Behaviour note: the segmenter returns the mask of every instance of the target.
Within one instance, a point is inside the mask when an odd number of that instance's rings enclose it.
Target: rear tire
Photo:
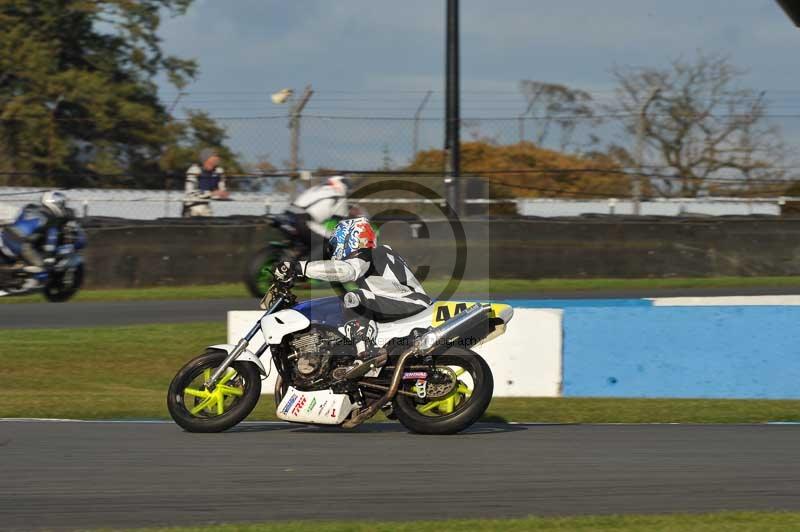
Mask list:
[[[404,426],[415,433],[434,435],[454,434],[466,429],[476,422],[484,413],[488,407],[493,395],[493,377],[490,369],[485,360],[473,351],[453,346],[441,355],[433,357],[438,366],[457,366],[463,368],[471,377],[474,385],[470,397],[463,397],[461,402],[452,413],[441,415],[426,415],[417,409],[425,404],[413,397],[398,394],[393,401],[393,411]]]
[[[185,391],[192,381],[196,380],[203,372],[209,369],[213,370],[220,365],[227,356],[226,352],[218,350],[209,350],[205,353],[191,360],[179,370],[169,386],[167,405],[170,415],[177,424],[189,432],[211,433],[224,431],[234,426],[246,418],[251,412],[259,400],[261,388],[261,379],[258,370],[254,364],[249,362],[234,362],[231,366],[244,382],[243,393],[228,410],[221,414],[211,417],[204,417],[190,413],[191,405],[187,406],[185,400]]]

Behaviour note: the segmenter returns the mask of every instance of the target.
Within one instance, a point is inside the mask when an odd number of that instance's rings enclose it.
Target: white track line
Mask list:
[[[569,423],[547,422],[507,422],[502,424],[521,426],[588,425],[632,426],[651,425],[761,425],[800,425],[800,422],[782,421],[770,421],[758,423],[689,423],[667,422],[633,423]],[[125,420],[93,420],[46,418],[0,418],[0,422],[48,423],[77,423],[100,424],[175,424],[170,420],[139,420],[135,419]],[[312,425],[307,423],[296,423],[281,421],[244,421],[238,425],[284,425],[289,426]],[[395,422],[378,422],[369,424],[395,425]]]
[[[139,420],[135,419],[127,420],[92,420],[70,419],[48,418],[0,418],[0,422],[28,422],[33,423],[37,422],[48,423],[92,423],[99,424],[103,423],[118,424],[175,424],[170,420]],[[239,424],[270,424],[289,425],[292,423],[277,421],[244,421]]]

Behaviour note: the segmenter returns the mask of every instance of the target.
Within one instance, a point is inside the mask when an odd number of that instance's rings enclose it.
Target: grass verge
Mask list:
[[[239,524],[145,529],[151,532],[159,531],[182,532],[318,532],[434,532],[476,530],[485,531],[533,531],[638,532],[642,530],[653,532],[710,532],[715,531],[738,532],[751,531],[766,532],[795,531],[800,528],[800,513],[780,512],[722,512],[705,514],[644,515],[571,517],[530,517],[522,519],[420,521],[396,522],[368,522],[364,521],[336,522],[284,522],[264,524]]]
[[[792,277],[731,277],[697,278],[635,279],[545,279],[529,280],[521,279],[465,280],[459,283],[458,292],[463,294],[478,293],[506,296],[533,294],[545,295],[549,292],[589,292],[603,290],[689,289],[694,288],[712,289],[735,288],[800,288],[800,276]],[[209,299],[251,297],[241,282],[221,284],[119,289],[87,290],[80,291],[73,301],[81,302]],[[25,303],[45,301],[41,295],[0,298],[0,303]],[[297,290],[298,297],[318,297],[334,294],[329,288]],[[424,283],[427,290],[433,294],[439,293],[448,283],[442,280],[431,280]]]
[[[95,419],[140,418],[168,418],[165,403],[166,390],[172,377],[186,361],[202,352],[205,346],[225,342],[225,323],[192,323],[70,329],[3,329],[0,364],[4,369],[4,399],[0,403],[0,417],[45,417]],[[800,420],[800,400],[615,399],[607,398],[494,398],[486,414],[486,421],[531,421],[551,423],[637,423],[658,422],[703,423],[747,423]],[[250,419],[275,420],[271,398],[263,397]]]

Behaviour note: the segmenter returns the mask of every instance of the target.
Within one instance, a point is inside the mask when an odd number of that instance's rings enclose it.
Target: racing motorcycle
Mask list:
[[[389,419],[396,419],[413,432],[425,434],[452,434],[466,429],[479,419],[489,405],[493,390],[493,378],[489,365],[472,348],[504,333],[514,311],[509,305],[472,302],[438,302],[411,317],[377,324],[377,345],[384,347],[383,362],[373,362],[368,373],[354,381],[343,378],[356,356],[356,348],[345,332],[347,325],[340,297],[328,297],[297,302],[289,283],[273,283],[261,304],[267,310],[238,343],[214,345],[179,369],[168,388],[167,407],[174,421],[188,432],[219,432],[231,428],[247,417],[260,399],[262,381],[274,366],[278,373],[274,393],[277,417],[290,422],[355,428],[382,410]],[[251,344],[260,343],[264,344],[254,352],[247,348]]]
[[[85,247],[87,240],[84,232],[76,220],[72,220],[63,225],[62,233],[58,237],[54,257],[45,260],[45,271],[37,273],[27,273],[22,268],[23,264],[19,258],[20,243],[13,233],[0,229],[0,297],[41,292],[49,302],[63,302],[75,295],[82,285],[84,276],[84,261],[79,251]],[[21,215],[12,225],[37,223],[36,219],[25,218]]]

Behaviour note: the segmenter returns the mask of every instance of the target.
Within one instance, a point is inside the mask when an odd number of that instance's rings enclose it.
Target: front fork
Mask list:
[[[205,388],[209,391],[213,391],[222,376],[235,359],[245,351],[249,344],[249,340],[252,336],[241,339],[235,347],[223,361],[221,365],[214,371],[208,381],[204,382]],[[258,325],[260,329],[260,321]]]
[[[239,341],[234,348],[212,374],[208,381],[204,383],[206,389],[210,391],[214,390],[221,377],[232,363],[246,350],[250,342],[261,329],[261,321],[263,317],[276,311],[284,301],[283,295],[275,300],[273,304],[267,311],[257,322],[251,329],[244,338]]]

